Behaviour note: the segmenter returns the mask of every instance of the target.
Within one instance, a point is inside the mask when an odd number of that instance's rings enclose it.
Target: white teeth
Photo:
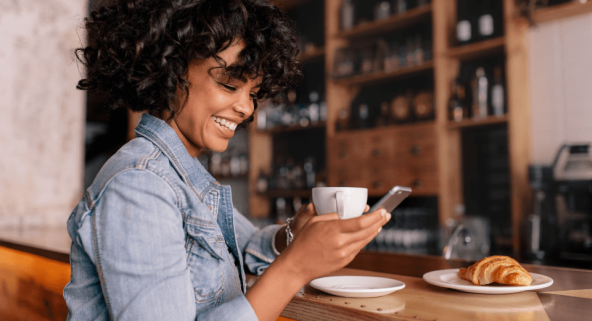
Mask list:
[[[222,127],[227,129],[233,131],[237,128],[238,125],[224,119],[223,119],[213,116],[210,117],[218,124]]]

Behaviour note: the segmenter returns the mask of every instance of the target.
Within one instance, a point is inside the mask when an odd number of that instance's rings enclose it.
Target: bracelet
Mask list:
[[[293,240],[294,237],[293,236],[290,226],[290,224],[293,219],[294,218],[289,218],[287,219],[286,232],[287,238],[286,243],[286,247],[290,245],[290,244]]]

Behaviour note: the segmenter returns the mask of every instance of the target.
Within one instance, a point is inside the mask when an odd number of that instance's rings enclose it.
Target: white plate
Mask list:
[[[530,286],[517,286],[493,284],[481,286],[475,285],[471,282],[460,278],[458,274],[459,269],[448,269],[429,272],[423,275],[423,279],[428,283],[438,286],[457,290],[466,292],[486,294],[503,294],[514,293],[531,290],[535,290],[548,287],[553,284],[553,279],[546,276],[534,273],[530,273],[533,280]]]
[[[324,292],[338,296],[347,297],[379,297],[396,291],[404,288],[405,284],[400,281],[388,278],[364,276],[335,276],[331,277],[325,277],[316,279],[310,282],[310,285],[314,288]]]

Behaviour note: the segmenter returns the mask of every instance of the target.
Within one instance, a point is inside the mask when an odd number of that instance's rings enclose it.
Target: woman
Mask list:
[[[90,44],[79,51],[79,59],[87,68],[87,78],[79,82],[79,89],[105,91],[113,98],[112,107],[146,112],[136,130],[137,137],[119,150],[104,166],[68,220],[68,230],[73,242],[71,250],[72,279],[64,291],[71,320],[274,320],[297,291],[309,281],[345,266],[375,236],[391,216],[382,210],[354,219],[341,221],[336,214],[317,216],[312,205],[302,207],[289,226],[272,226],[259,230],[232,207],[230,188],[217,183],[195,158],[201,150],[224,151],[236,128],[251,121],[259,99],[273,98],[293,85],[300,75],[295,36],[285,15],[263,0],[117,0],[115,4],[99,7],[86,21]],[[261,277],[246,293],[244,266]],[[296,236],[287,247],[289,230]]]

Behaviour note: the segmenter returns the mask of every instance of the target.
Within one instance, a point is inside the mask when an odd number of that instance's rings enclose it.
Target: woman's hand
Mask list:
[[[300,207],[297,212],[294,216],[290,224],[290,229],[295,237],[305,224],[313,217],[318,216],[315,209],[313,204],[309,203]],[[280,231],[276,235],[276,248],[279,252],[283,252],[287,245],[285,240],[287,240],[285,227],[282,227]]]
[[[321,215],[315,215],[307,219],[306,223],[302,226],[296,235],[294,241],[278,260],[284,261],[285,265],[295,277],[299,279],[304,284],[315,278],[322,276],[344,267],[351,262],[360,250],[376,236],[391,217],[384,209],[380,210],[351,219],[341,220],[336,213]]]

